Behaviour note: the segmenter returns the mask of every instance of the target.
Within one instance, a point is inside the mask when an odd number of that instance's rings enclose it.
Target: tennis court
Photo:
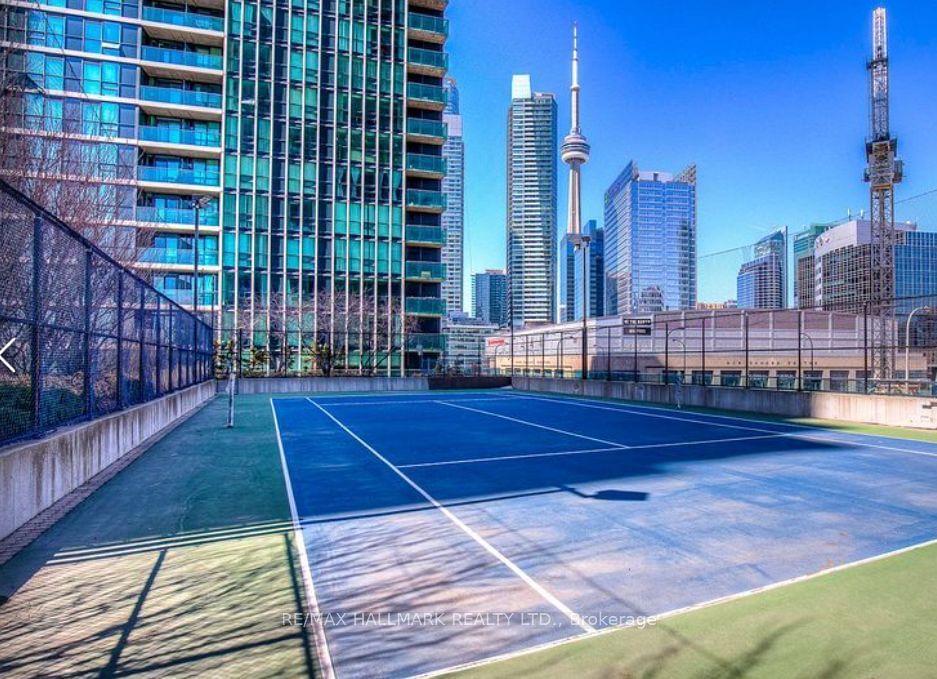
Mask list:
[[[937,534],[937,444],[623,403],[500,391],[272,399],[293,514],[304,543],[303,577],[319,614],[310,618],[320,660],[339,677],[409,676],[430,673],[563,640],[726,597],[932,540]]]

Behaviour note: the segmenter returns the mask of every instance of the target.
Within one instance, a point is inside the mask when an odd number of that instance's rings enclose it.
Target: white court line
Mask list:
[[[272,397],[270,400],[279,452],[293,524],[295,537],[299,551],[300,562],[304,585],[308,602],[309,613],[312,619],[314,630],[314,640],[319,661],[324,679],[335,679],[336,675],[333,665],[313,583],[306,547],[293,493],[291,481],[286,460],[275,406]]]
[[[796,577],[676,609],[644,617],[662,620],[751,596],[867,564],[937,544],[937,538],[906,547]],[[548,649],[566,645],[635,627],[627,625],[612,626],[533,646],[527,648],[429,672],[414,676],[412,679],[426,679],[465,670],[484,666],[501,661],[533,654]]]
[[[504,461],[532,458],[570,456],[619,451],[639,451],[643,449],[651,449],[673,447],[686,447],[743,441],[788,437],[790,435],[783,433],[770,434],[690,441],[632,445],[627,447],[623,446],[577,450],[496,456],[445,461],[397,465],[401,468],[428,467]]]
[[[750,426],[724,424],[672,415],[665,415],[657,412],[649,413],[634,409],[639,408],[658,411],[663,409],[624,404],[620,407],[614,407],[614,404],[577,397],[567,397],[557,398],[517,395],[512,398],[571,404],[580,407],[619,412],[648,417],[673,420],[710,426],[731,428],[766,433],[772,433],[785,437],[846,445],[858,448],[872,448],[928,457],[937,457],[937,453],[897,447],[862,441],[856,441],[828,436],[805,433],[811,431],[838,433],[834,430],[812,427],[805,427],[805,432],[777,432],[773,430]],[[728,416],[718,416],[723,418],[743,422],[752,422],[754,421]],[[794,427],[800,425],[787,425]]]
[[[630,446],[614,441],[607,440],[576,433],[520,419],[505,415],[466,406],[462,406],[455,402],[449,402],[440,400],[434,402],[444,405],[490,416],[558,433],[620,448],[630,448]]]
[[[440,503],[424,489],[339,420],[331,413],[311,399],[307,398],[309,402],[328,417],[357,442],[387,466],[397,475],[471,538],[527,584],[543,598],[569,618],[571,622],[587,632],[594,632],[595,628],[582,621],[572,610],[502,553]]]
[[[332,408],[336,407],[365,406],[393,405],[404,404],[437,403],[437,398],[425,398],[423,399],[410,399],[388,400],[379,401],[375,400],[367,401],[357,401],[351,402],[345,401],[334,403],[322,403],[324,407]],[[480,402],[503,401],[508,397],[500,397],[457,398],[452,400],[460,403],[465,402]]]
[[[556,451],[537,453],[505,455],[444,461],[404,464],[398,465],[400,469],[409,468],[443,466],[485,462],[489,462],[533,458],[577,455],[622,450],[626,449],[622,446],[573,450],[565,451]]]

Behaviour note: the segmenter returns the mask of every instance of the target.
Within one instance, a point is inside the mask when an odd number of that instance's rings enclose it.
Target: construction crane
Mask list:
[[[889,74],[886,13],[885,8],[876,8],[873,13],[873,42],[872,57],[867,66],[870,76],[870,137],[866,145],[868,165],[865,171],[865,180],[870,186],[871,253],[870,280],[871,287],[868,311],[872,317],[871,329],[872,373],[876,379],[889,379],[892,375],[897,339],[894,302],[896,295],[895,270],[895,253],[896,233],[894,225],[894,186],[902,180],[903,164],[897,157],[897,139],[891,137],[889,127]]]

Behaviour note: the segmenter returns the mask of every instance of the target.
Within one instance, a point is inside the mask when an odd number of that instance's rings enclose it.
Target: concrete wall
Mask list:
[[[517,377],[513,378],[513,387],[523,390],[630,400],[673,405],[677,404],[733,411],[741,411],[789,417],[807,417],[893,426],[937,429],[937,399],[825,392],[804,392],[758,389],[740,389],[686,385],[680,386],[613,381]]]
[[[44,438],[0,448],[0,540],[30,519],[116,461],[126,453],[215,395],[214,383],[208,381],[138,406],[55,432]]]
[[[290,393],[345,392],[388,391],[408,391],[428,389],[428,379],[423,377],[270,377],[264,378],[241,378],[237,380],[238,394]],[[218,380],[217,387],[219,393],[224,392],[227,387],[227,380]]]

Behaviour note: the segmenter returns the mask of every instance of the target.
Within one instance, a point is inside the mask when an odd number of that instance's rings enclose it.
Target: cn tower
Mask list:
[[[579,107],[579,89],[578,29],[574,23],[573,30],[572,73],[571,98],[571,128],[569,133],[564,139],[560,150],[562,159],[569,167],[568,210],[568,217],[567,234],[581,235],[581,207],[580,166],[589,160],[590,147],[580,128]]]

